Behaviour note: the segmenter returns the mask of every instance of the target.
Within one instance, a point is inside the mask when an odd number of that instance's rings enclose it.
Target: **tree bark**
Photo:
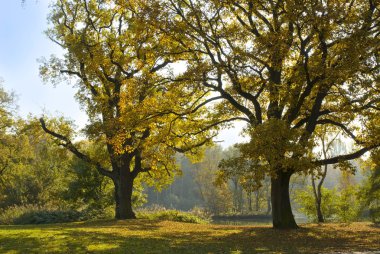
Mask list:
[[[297,229],[298,227],[295,221],[294,216],[292,213],[290,201],[289,190],[290,176],[291,178],[292,173],[279,171],[277,173],[277,177],[271,177],[271,197],[272,207],[273,227],[276,229]]]
[[[130,173],[131,172],[121,172],[120,176],[114,180],[115,196],[115,217],[117,220],[134,219],[136,218],[135,214],[132,207],[132,201],[133,185],[134,179]]]

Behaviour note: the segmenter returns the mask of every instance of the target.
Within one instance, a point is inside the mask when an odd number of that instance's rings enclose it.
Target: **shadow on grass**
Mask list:
[[[334,251],[349,251],[378,250],[380,246],[379,230],[368,228],[356,233],[354,229],[344,230],[338,226],[334,228],[315,225],[293,231],[282,231],[274,230],[269,227],[242,227],[199,225],[186,225],[179,223],[139,220],[124,222],[110,221],[62,225],[46,225],[39,227],[26,226],[22,232],[20,227],[5,227],[9,234],[3,236],[0,230],[0,253],[14,251],[13,253],[126,253],[290,253],[326,253]]]

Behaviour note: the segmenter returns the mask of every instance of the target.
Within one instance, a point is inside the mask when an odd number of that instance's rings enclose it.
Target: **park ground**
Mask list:
[[[275,230],[269,226],[234,226],[203,224],[195,224],[166,221],[135,220],[131,221],[102,221],[44,225],[8,226],[0,226],[0,253],[149,253],[267,253],[352,253],[356,251],[380,251],[380,227],[369,223],[333,224],[318,225],[314,224],[301,225],[300,230],[283,231]]]

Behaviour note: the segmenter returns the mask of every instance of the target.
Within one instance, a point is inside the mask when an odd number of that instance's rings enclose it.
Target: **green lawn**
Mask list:
[[[330,224],[319,226],[314,224],[304,225],[301,229],[293,231],[280,231],[274,230],[269,226],[231,226],[183,223],[164,221],[134,220],[136,221],[105,221],[48,225],[12,226],[0,226],[0,253],[327,253],[335,251],[351,251],[380,250],[380,228],[368,223],[354,223],[349,225],[337,224]]]

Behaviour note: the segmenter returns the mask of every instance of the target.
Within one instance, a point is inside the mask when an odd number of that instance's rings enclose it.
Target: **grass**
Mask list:
[[[236,253],[328,253],[336,251],[351,251],[380,250],[380,228],[368,223],[355,223],[347,225],[337,224],[315,225],[317,224],[304,225],[301,229],[292,231],[282,231],[274,230],[269,226],[231,226],[200,224],[194,224],[165,221],[136,220],[132,221],[108,221],[86,222],[49,225],[7,226],[0,226],[0,253]]]

